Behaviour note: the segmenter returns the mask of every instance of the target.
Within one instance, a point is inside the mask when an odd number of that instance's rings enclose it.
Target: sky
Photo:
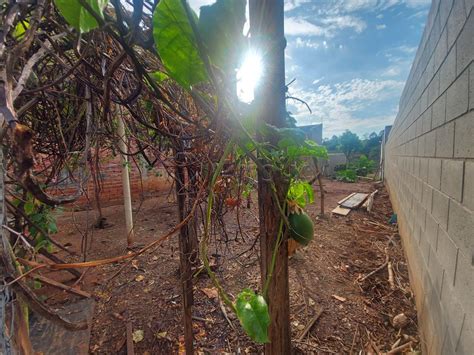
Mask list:
[[[285,0],[285,33],[287,41],[286,56],[286,82],[294,81],[289,87],[289,94],[307,102],[313,113],[296,100],[287,100],[288,109],[296,119],[298,125],[323,123],[323,137],[329,138],[348,129],[362,136],[379,131],[386,125],[392,124],[398,111],[398,103],[422,34],[430,6],[431,0]],[[190,4],[199,14],[199,7],[215,2],[211,0],[190,0]]]

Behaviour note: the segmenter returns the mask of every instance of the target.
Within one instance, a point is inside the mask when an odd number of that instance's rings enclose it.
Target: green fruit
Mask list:
[[[290,228],[289,232],[291,237],[299,243],[306,246],[314,237],[314,225],[310,217],[304,212],[298,213],[292,213],[288,216]]]

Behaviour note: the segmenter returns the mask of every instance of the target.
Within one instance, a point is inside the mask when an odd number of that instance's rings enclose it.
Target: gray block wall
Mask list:
[[[400,101],[399,111],[385,149],[385,180],[399,221],[400,231],[408,260],[411,280],[417,304],[419,322],[425,354],[474,354],[474,61],[474,0],[434,0],[432,5],[421,42]]]

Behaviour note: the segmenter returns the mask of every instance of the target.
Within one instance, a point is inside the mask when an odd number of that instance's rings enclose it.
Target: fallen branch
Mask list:
[[[133,333],[132,330],[132,324],[130,320],[127,320],[126,327],[126,339],[127,351],[127,355],[134,355]]]
[[[70,293],[72,293],[85,298],[89,298],[93,295],[88,292],[69,286],[66,285],[49,278],[42,275],[27,275],[31,278],[32,278],[36,279],[45,284],[52,286]]]
[[[324,310],[325,309],[321,308],[320,309],[316,314],[310,321],[306,326],[299,337],[297,339],[298,341],[302,341],[307,334],[309,332],[316,322],[320,317]]]
[[[225,307],[221,299],[219,297],[219,302],[220,308],[226,320],[233,330],[235,330],[235,326],[233,324],[230,320],[225,309]]]
[[[411,341],[410,341],[406,343],[393,349],[392,349],[386,353],[387,355],[391,354],[395,354],[399,353],[408,348],[411,347],[411,346],[413,342]]]
[[[372,339],[371,333],[370,333],[367,328],[366,330],[369,342],[372,348],[376,353],[377,354],[381,354],[381,352],[377,345]]]
[[[388,265],[389,261],[388,251],[387,253],[386,251],[386,259],[384,263],[376,269],[371,272],[358,280],[361,282],[365,281],[365,280],[383,269]]]
[[[392,264],[391,262],[388,262],[387,268],[388,270],[388,281],[392,290],[395,289],[394,278]]]

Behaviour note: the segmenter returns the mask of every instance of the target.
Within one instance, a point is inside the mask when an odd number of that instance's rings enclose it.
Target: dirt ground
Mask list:
[[[327,218],[319,218],[318,200],[307,209],[315,224],[315,239],[308,247],[298,249],[289,262],[290,282],[291,325],[294,349],[298,353],[375,353],[385,351],[411,341],[413,350],[419,349],[416,314],[413,295],[409,285],[407,265],[396,226],[387,223],[393,214],[386,190],[381,185],[370,182],[348,183],[325,181]],[[177,354],[183,347],[177,243],[176,235],[158,248],[141,256],[132,263],[119,263],[88,270],[78,285],[84,290],[91,292],[96,301],[91,332],[90,354],[126,354],[126,326],[128,321],[138,338],[135,347],[136,354]],[[244,287],[258,289],[260,284],[258,253],[258,245],[253,247],[258,223],[255,202],[250,209],[242,208],[241,222],[244,236],[239,235],[235,218],[226,218],[227,235],[220,233],[212,242],[210,252],[217,266],[215,271],[226,288],[233,297]],[[202,353],[259,353],[262,349],[247,338],[235,317],[228,311],[227,321],[208,278],[204,272],[195,278],[194,306],[195,348]],[[59,219],[60,233],[54,238],[72,250],[80,252],[83,236],[88,232],[87,260],[102,259],[127,253],[122,205],[104,208],[104,214],[111,226],[104,229],[92,229],[93,211],[63,212]],[[137,244],[144,246],[164,234],[177,223],[176,205],[167,195],[145,201],[136,209],[135,218]],[[376,189],[380,190],[376,195],[372,214],[362,210],[352,211],[347,217],[331,216],[330,212],[342,198],[353,192],[370,192]],[[47,302],[52,306],[76,301],[74,296],[45,286],[41,291],[48,297]],[[393,286],[389,282],[388,266],[361,281],[361,279],[385,263],[387,256],[393,273]],[[406,316],[407,322],[401,330],[393,323],[393,318],[402,313]],[[70,262],[82,259],[58,251],[56,255]],[[306,326],[317,314],[321,314],[305,336],[301,336]],[[67,283],[69,275],[63,272],[53,277]]]

